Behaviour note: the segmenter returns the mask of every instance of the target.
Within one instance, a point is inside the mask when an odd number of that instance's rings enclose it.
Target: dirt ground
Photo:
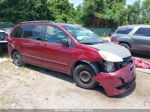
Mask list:
[[[88,90],[77,87],[71,77],[64,74],[52,71],[37,67],[29,65],[19,68],[15,66],[10,58],[9,57],[7,62],[0,63],[0,109],[150,109],[150,74],[141,72],[136,70],[137,74],[136,87],[124,95],[123,95],[119,97],[107,97],[104,93],[103,89],[99,86],[97,87],[93,90]],[[0,57],[5,57],[7,56],[1,54]]]

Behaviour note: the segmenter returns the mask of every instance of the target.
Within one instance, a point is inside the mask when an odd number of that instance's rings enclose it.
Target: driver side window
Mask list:
[[[48,25],[47,27],[45,40],[50,43],[52,43],[61,44],[61,40],[63,39],[67,39],[68,38],[67,34],[64,34],[66,33],[59,28],[54,26],[52,26]]]

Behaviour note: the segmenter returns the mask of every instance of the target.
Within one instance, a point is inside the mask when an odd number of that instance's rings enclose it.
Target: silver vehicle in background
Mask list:
[[[122,26],[117,29],[116,32],[111,35],[111,41],[119,44],[126,47],[128,49],[133,52],[146,53],[150,54],[150,25],[125,25],[127,26]]]
[[[10,33],[12,28],[2,28],[4,29],[0,29],[0,50],[5,49],[3,48],[7,48],[7,43],[6,39]]]

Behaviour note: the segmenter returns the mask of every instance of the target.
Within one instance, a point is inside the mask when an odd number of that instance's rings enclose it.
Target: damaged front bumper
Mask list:
[[[125,67],[124,67],[121,69],[115,72],[111,73],[106,73],[102,72],[98,74],[94,77],[94,81],[95,80],[104,88],[107,95],[108,96],[115,96],[123,94],[129,90],[131,88],[132,88],[135,83],[136,74],[135,73],[135,68],[134,63],[130,64],[129,64]]]

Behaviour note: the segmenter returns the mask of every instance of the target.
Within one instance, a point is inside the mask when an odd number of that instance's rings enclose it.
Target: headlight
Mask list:
[[[101,57],[105,60],[109,62],[122,62],[124,60],[122,58],[112,53],[105,51],[98,51]]]
[[[116,70],[116,68],[114,63],[110,62],[107,62],[107,60],[104,64],[104,71],[109,73],[117,71]]]

